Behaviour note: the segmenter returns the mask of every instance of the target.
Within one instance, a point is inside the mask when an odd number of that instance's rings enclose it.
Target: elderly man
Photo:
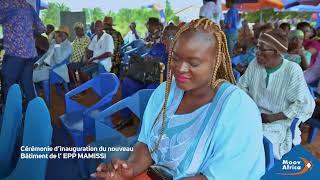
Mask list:
[[[112,59],[112,65],[113,63],[112,72],[119,74],[120,70],[121,56],[121,52],[120,52],[122,45],[123,47],[124,42],[120,32],[116,31],[113,27],[114,26],[112,17],[108,16],[107,15],[104,19],[104,29],[106,33],[112,36],[114,44],[114,53]]]
[[[80,71],[80,69],[84,66],[83,57],[84,59],[86,49],[89,45],[91,41],[89,37],[84,34],[84,26],[82,23],[78,22],[74,24],[74,29],[76,36],[72,44],[73,51],[72,55],[70,59],[70,63],[68,66],[70,75],[72,80],[75,85],[77,85],[77,81],[75,73],[76,71]]]
[[[246,72],[240,79],[239,86],[249,94],[256,103],[260,110],[263,123],[264,136],[268,138],[273,143],[273,151],[276,159],[281,159],[282,156],[290,150],[293,144],[299,144],[301,140],[298,126],[294,135],[295,139],[292,141],[292,135],[290,130],[290,126],[294,118],[298,118],[300,122],[304,122],[310,118],[316,105],[309,91],[305,80],[304,79],[303,72],[299,65],[282,58],[282,54],[287,53],[288,40],[281,30],[275,30],[267,33],[262,33],[259,38],[257,48],[256,59],[249,66]]]
[[[32,6],[25,0],[0,0],[0,24],[2,24],[4,33],[3,43],[4,45],[5,54],[2,66],[3,86],[2,88],[5,100],[8,90],[12,84],[19,83],[21,84],[23,89],[26,96],[26,100],[29,101],[35,97],[36,95],[34,87],[32,80],[32,76],[33,66],[37,53],[35,45],[34,34],[41,34],[45,31],[45,27],[42,23],[40,19]]]
[[[93,38],[87,49],[84,62],[88,64],[80,70],[90,76],[98,72],[99,68],[100,67],[101,67],[100,71],[103,71],[110,72],[112,67],[112,63],[111,58],[113,55],[114,49],[114,45],[112,36],[108,34],[103,31],[103,25],[102,21],[98,20],[95,24],[95,32],[96,34]],[[91,53],[94,56],[90,57]],[[85,78],[88,80],[88,77],[82,77]]]
[[[69,30],[67,26],[60,26],[58,31],[56,31],[55,38],[50,46],[49,50],[35,63],[35,66],[33,74],[33,81],[35,82],[39,82],[50,79],[49,78],[49,72],[52,67],[62,62],[70,57],[72,53],[72,46],[69,40],[67,39],[69,35]],[[65,64],[53,69],[54,72],[64,79],[65,82],[69,82],[69,78],[67,65]]]

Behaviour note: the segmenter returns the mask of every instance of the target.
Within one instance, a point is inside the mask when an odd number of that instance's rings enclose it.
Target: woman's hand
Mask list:
[[[112,163],[108,165],[106,164],[100,164],[97,169],[97,171],[94,175],[98,178],[102,178],[106,180],[128,180],[134,178],[134,173],[133,168],[128,162],[115,158],[112,161]]]

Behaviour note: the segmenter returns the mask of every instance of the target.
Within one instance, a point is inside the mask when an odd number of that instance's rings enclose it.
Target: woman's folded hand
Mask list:
[[[93,175],[94,177],[106,180],[129,180],[133,178],[134,176],[133,171],[133,167],[126,161],[121,160],[116,158],[114,158],[111,164],[100,164],[97,168],[97,172],[94,174]]]

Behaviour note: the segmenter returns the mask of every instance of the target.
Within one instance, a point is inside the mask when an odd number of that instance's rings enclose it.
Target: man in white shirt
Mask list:
[[[204,0],[204,4],[200,9],[200,17],[205,17],[212,20],[214,22],[219,25],[224,19],[223,12],[222,14],[221,0]]]
[[[103,31],[103,25],[102,21],[98,20],[95,24],[95,31],[96,35],[93,38],[86,52],[85,58],[85,62],[89,64],[80,70],[90,75],[94,75],[93,74],[99,71],[100,72],[110,72],[112,67],[111,57],[112,57],[114,50],[114,45],[112,36],[111,36]],[[89,54],[92,54],[92,57],[90,58]]]
[[[140,39],[140,35],[137,31],[136,28],[136,24],[137,23],[133,22],[129,25],[129,27],[131,31],[128,32],[124,39],[125,43],[125,44],[130,43],[135,40]]]
[[[60,66],[56,67],[55,68],[56,65],[61,63],[66,60],[71,56],[72,52],[72,46],[69,40],[68,39],[69,33],[70,35],[69,28],[66,26],[61,25],[63,26],[60,26],[58,31],[55,32],[55,38],[52,42],[48,51],[34,64],[33,79],[35,83],[47,80],[49,79],[49,74],[51,69],[54,67],[53,71],[62,78],[65,82],[69,82],[69,78],[68,69],[66,64],[61,64]]]

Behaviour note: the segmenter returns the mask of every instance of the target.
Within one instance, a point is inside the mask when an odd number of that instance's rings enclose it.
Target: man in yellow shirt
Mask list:
[[[77,85],[77,79],[75,73],[77,70],[80,74],[80,68],[84,66],[83,58],[85,54],[86,49],[89,45],[91,41],[89,37],[84,34],[84,26],[82,23],[78,22],[74,24],[74,30],[76,34],[76,37],[72,44],[73,52],[70,60],[69,69],[70,76],[72,81]]]

